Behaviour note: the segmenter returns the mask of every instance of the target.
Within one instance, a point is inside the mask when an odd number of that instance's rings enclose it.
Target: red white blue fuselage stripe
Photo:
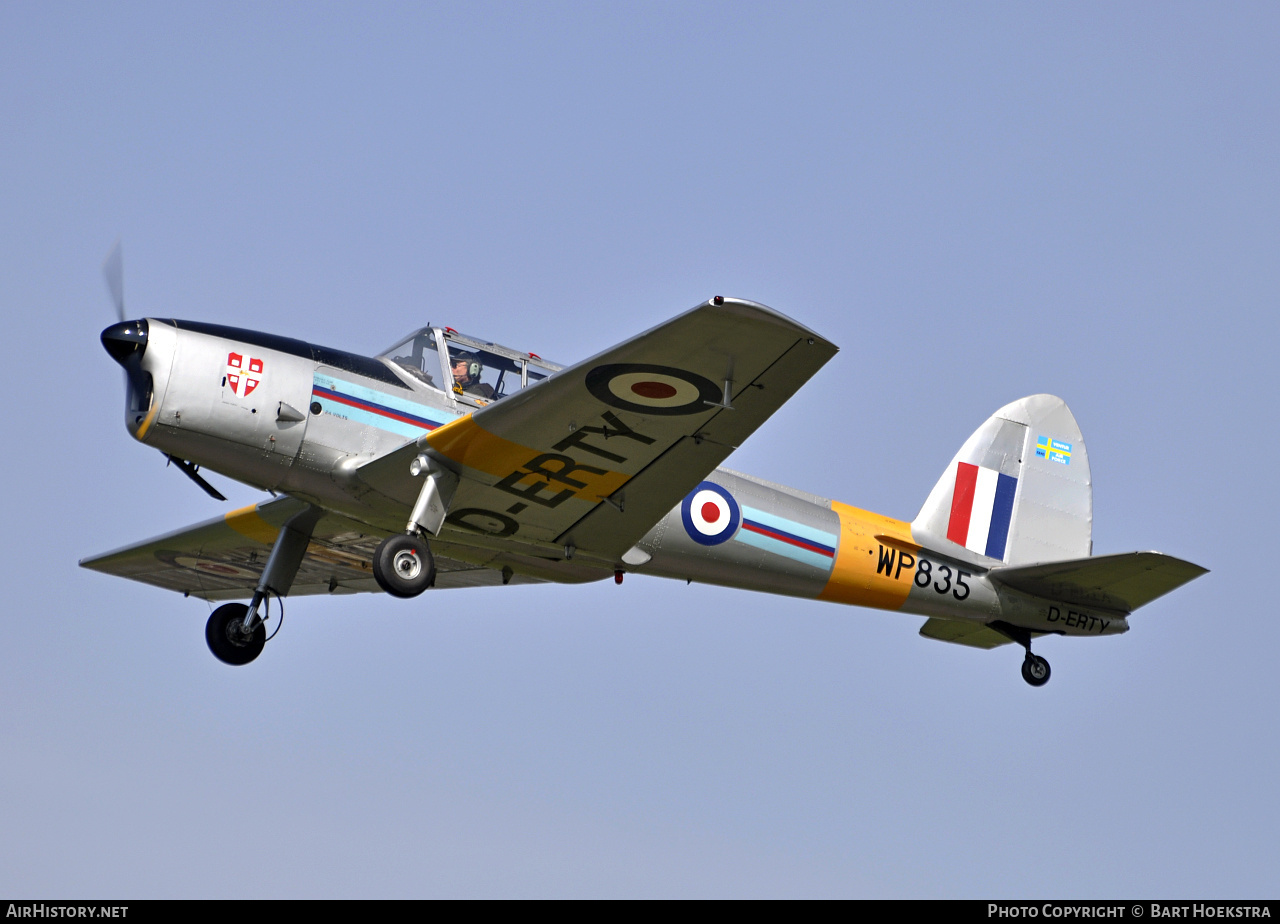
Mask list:
[[[452,419],[454,415],[445,411],[342,380],[317,374],[313,379],[312,399],[320,404],[323,412],[396,433],[408,438],[433,430]]]
[[[426,430],[432,430],[440,425],[433,421],[366,400],[347,395],[316,385],[313,389],[313,396],[328,399],[350,407],[360,409],[390,419],[414,425]]]
[[[838,537],[834,534],[748,506],[742,506],[742,526],[735,538],[741,542],[829,571],[833,565]]]

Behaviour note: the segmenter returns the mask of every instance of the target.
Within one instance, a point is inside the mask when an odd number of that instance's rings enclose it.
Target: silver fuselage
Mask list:
[[[356,473],[362,466],[473,410],[479,401],[432,386],[408,374],[393,361],[318,347],[298,340],[189,322],[147,319],[146,343],[139,365],[150,379],[150,397],[132,392],[125,425],[140,442],[258,488],[291,495],[389,533],[403,523],[368,501],[369,489]],[[593,561],[590,549],[577,550],[588,580],[619,570],[983,623],[999,620],[1034,631],[1076,635],[1117,634],[1129,628],[1123,614],[1074,606],[1017,592],[986,578],[990,562],[961,548],[945,554],[913,542],[909,524],[723,469],[707,477],[737,508],[734,534],[709,543],[691,524],[688,502],[669,511],[621,560]],[[509,516],[491,531],[474,517],[464,527],[447,523],[439,538],[455,549],[491,549],[498,540],[515,547],[526,541]],[[546,542],[528,539],[530,553],[545,557],[551,549]]]

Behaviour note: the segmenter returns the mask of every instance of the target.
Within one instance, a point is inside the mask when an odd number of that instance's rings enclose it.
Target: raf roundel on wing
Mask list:
[[[722,395],[716,385],[701,375],[673,367],[650,364],[620,363],[597,366],[587,373],[585,382],[588,389],[597,399],[610,406],[643,415],[682,415],[706,413],[721,403]]]
[[[686,532],[694,541],[707,546],[718,545],[733,537],[741,522],[741,514],[739,506],[731,494],[722,487],[712,482],[704,481],[685,497],[681,505],[682,519]]]

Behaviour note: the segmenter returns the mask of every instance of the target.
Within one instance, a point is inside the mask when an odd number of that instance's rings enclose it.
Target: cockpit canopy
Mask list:
[[[419,329],[379,355],[408,373],[413,379],[430,387],[451,393],[456,400],[475,405],[490,403],[536,383],[562,368],[531,353],[524,353],[458,333],[451,328],[430,326]]]

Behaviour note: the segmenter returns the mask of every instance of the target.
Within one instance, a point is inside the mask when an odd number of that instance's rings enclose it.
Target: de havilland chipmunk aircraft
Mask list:
[[[1086,444],[1066,403],[1047,394],[1021,398],[996,411],[961,447],[910,523],[722,468],[721,463],[838,351],[832,343],[790,318],[754,302],[719,296],[584,361],[564,366],[439,326],[424,326],[375,358],[252,330],[164,318],[125,319],[117,248],[106,268],[120,321],[102,331],[101,343],[126,372],[126,427],[135,440],[158,449],[213,496],[220,496],[197,472],[202,467],[271,492],[274,497],[199,524],[81,561],[84,567],[221,602],[208,619],[205,638],[214,655],[227,664],[248,664],[264,649],[272,600],[292,595],[378,591],[409,599],[429,590],[543,582],[576,583],[644,574],[918,614],[924,637],[987,649],[1013,642],[1025,648],[1022,677],[1035,687],[1049,680],[1050,665],[1030,649],[1042,635],[1105,636],[1126,632],[1130,612],[1206,572],[1199,566],[1154,551],[1091,556],[1092,485]]]

